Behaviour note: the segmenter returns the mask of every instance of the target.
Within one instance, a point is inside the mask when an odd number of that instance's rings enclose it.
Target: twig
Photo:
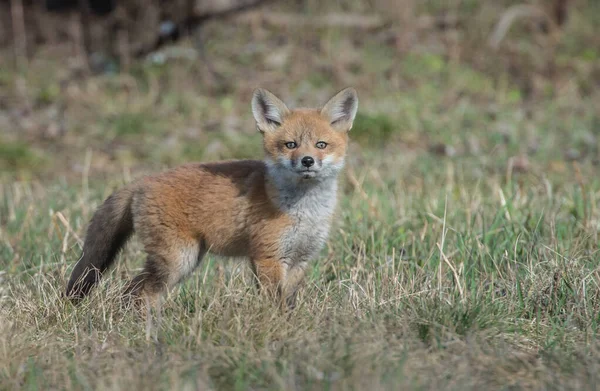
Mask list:
[[[556,24],[548,14],[542,9],[536,6],[523,4],[519,4],[508,8],[502,15],[493,32],[489,40],[489,44],[493,49],[497,49],[512,25],[517,19],[527,17],[535,17],[547,20],[549,24],[551,33],[558,31]]]
[[[574,161],[573,164],[576,179],[580,187],[581,191],[583,206],[583,224],[584,228],[588,228],[588,207],[587,209],[588,202],[583,177],[578,163]]]
[[[115,17],[117,22],[116,41],[120,68],[125,71],[128,71],[131,64],[131,55],[132,57],[128,26],[130,22],[125,8],[122,6],[116,8]]]
[[[92,51],[92,38],[90,28],[91,30],[91,13],[88,1],[82,0],[78,0],[78,4],[80,12],[80,17],[78,21],[80,24],[80,30],[82,34],[82,41],[81,43],[83,47],[79,49],[83,52],[84,59],[83,57],[84,64],[86,71],[90,72],[90,67],[89,56]]]
[[[204,3],[188,0],[187,14],[190,15],[182,21],[177,23],[177,27],[180,31],[185,32],[191,35],[195,32],[197,27],[210,20],[226,18],[238,13],[244,12],[263,4],[274,3],[276,0],[255,0],[241,1],[236,6],[228,7],[223,7],[215,9],[202,9],[195,4],[198,3]],[[136,50],[133,54],[134,58],[142,57],[161,48],[165,42],[159,37],[154,44],[149,47]]]
[[[246,13],[237,18],[238,21],[250,23],[254,23],[257,19],[267,24],[278,27],[288,27],[292,26],[311,27],[315,28],[320,27],[332,27],[355,28],[368,30],[376,29],[384,26],[385,22],[383,18],[377,15],[366,15],[343,13],[332,13],[321,16],[307,16],[289,13],[275,12],[265,12],[255,11]]]
[[[13,35],[15,59],[15,64],[17,68],[27,67],[27,49],[26,30],[22,0],[13,0],[10,2],[11,6],[11,14],[13,31]]]

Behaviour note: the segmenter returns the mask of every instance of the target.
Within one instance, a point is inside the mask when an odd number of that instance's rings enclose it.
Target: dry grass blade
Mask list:
[[[510,7],[504,12],[495,27],[494,30],[489,38],[488,44],[494,49],[498,49],[501,43],[507,34],[514,22],[520,18],[526,18],[526,17],[542,19],[548,23],[553,34],[557,32],[558,28],[552,18],[548,14],[548,13],[538,6],[526,4],[519,4]]]
[[[78,235],[72,228],[68,221],[61,212],[56,212],[55,215],[61,222],[66,229],[69,234],[73,235],[73,236],[81,248],[83,247],[83,241]]]
[[[250,11],[237,17],[237,20],[249,23],[254,23],[258,20],[264,23],[277,27],[292,27],[315,28],[335,27],[340,28],[354,28],[364,30],[370,30],[379,28],[385,25],[384,21],[380,16],[376,15],[347,14],[341,13],[332,13],[325,15],[316,15],[306,16],[289,13],[261,11]]]
[[[450,268],[453,274],[457,287],[458,287],[461,300],[463,303],[465,299],[464,295],[464,291],[461,285],[461,283],[457,272],[456,269],[444,253],[442,248],[438,242],[437,246],[440,252],[441,256],[444,261]]]

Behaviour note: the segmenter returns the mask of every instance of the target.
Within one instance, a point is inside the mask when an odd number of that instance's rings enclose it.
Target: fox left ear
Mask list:
[[[339,92],[327,102],[321,110],[321,114],[328,118],[333,128],[342,131],[349,131],[352,127],[358,108],[358,97],[355,89],[349,87]]]

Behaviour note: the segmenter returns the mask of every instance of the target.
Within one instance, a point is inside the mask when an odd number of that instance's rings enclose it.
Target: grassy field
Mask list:
[[[600,385],[600,277],[598,241],[600,226],[600,139],[600,76],[597,27],[600,13],[591,6],[575,8],[551,55],[554,72],[546,75],[539,41],[516,27],[503,44],[518,47],[519,68],[516,75],[504,52],[477,57],[479,31],[489,31],[498,14],[492,6],[480,7],[478,25],[456,28],[462,55],[453,57],[455,46],[443,40],[445,32],[420,31],[415,46],[403,53],[379,34],[330,28],[306,32],[254,26],[208,25],[210,57],[227,82],[218,88],[211,86],[199,61],[176,60],[164,65],[136,64],[129,73],[77,79],[61,63],[60,48],[36,56],[24,70],[0,67],[0,140],[0,389],[325,389],[506,390],[597,389]],[[250,91],[260,84],[295,105],[317,105],[346,84],[356,86],[361,102],[345,170],[340,205],[328,245],[311,267],[296,309],[286,318],[257,295],[246,263],[208,257],[191,278],[168,294],[161,315],[147,323],[120,309],[118,293],[142,265],[143,255],[135,239],[120,256],[118,266],[87,301],[75,306],[61,297],[70,270],[78,258],[85,229],[96,207],[116,188],[142,174],[187,161],[261,156],[261,145],[250,115]]]

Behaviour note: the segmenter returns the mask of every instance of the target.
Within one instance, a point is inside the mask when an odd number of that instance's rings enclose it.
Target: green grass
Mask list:
[[[507,69],[505,52],[485,52],[477,34],[488,34],[501,6],[462,1],[449,11],[471,12],[458,36],[462,61],[450,59],[442,45],[444,32],[427,31],[416,35],[425,42],[400,55],[377,34],[346,30],[283,31],[270,27],[259,30],[219,23],[207,25],[209,57],[228,82],[230,91],[210,87],[199,63],[180,61],[160,66],[135,65],[131,73],[60,81],[62,57],[32,60],[28,69],[0,72],[0,104],[0,124],[10,124],[0,150],[0,389],[235,389],[511,390],[596,389],[600,381],[600,287],[598,234],[600,230],[599,127],[597,73],[593,16],[576,7],[556,49],[556,74],[550,77],[526,64]],[[137,176],[188,161],[260,157],[263,149],[250,114],[251,90],[259,84],[288,100],[313,106],[345,85],[356,86],[361,102],[340,190],[340,204],[328,244],[310,267],[295,310],[284,317],[256,292],[247,264],[208,256],[192,277],[170,292],[150,324],[119,308],[119,292],[143,264],[143,252],[135,238],[120,257],[118,265],[87,300],[76,306],[62,299],[65,281],[79,256],[81,241],[93,212],[112,191]],[[54,139],[34,134],[48,126],[47,112],[57,107],[64,108],[64,135]],[[534,81],[529,98],[511,72],[516,70]],[[532,37],[517,38],[521,24],[506,37],[507,43],[538,42]],[[432,12],[449,8],[449,2],[432,1],[420,6]],[[289,56],[285,61],[265,61],[272,52]],[[364,3],[350,1],[349,10],[371,9]]]
[[[42,156],[26,144],[20,141],[5,141],[0,138],[0,173],[9,173],[13,174],[20,171],[30,171],[33,169],[39,169],[42,164],[43,160]]]
[[[599,306],[598,289],[597,199],[600,186],[589,180],[584,188],[568,180],[550,195],[541,182],[524,176],[507,183],[502,173],[473,181],[453,159],[443,159],[423,177],[415,173],[426,155],[413,162],[365,153],[366,166],[349,166],[349,172],[359,180],[354,187],[346,180],[338,218],[327,248],[311,268],[296,310],[287,318],[279,314],[255,292],[246,264],[209,257],[191,279],[172,291],[164,304],[162,318],[147,331],[145,323],[118,308],[118,293],[144,258],[136,241],[127,248],[117,269],[84,304],[76,307],[60,298],[68,272],[78,257],[79,244],[56,213],[64,215],[74,233],[81,235],[95,207],[120,182],[92,183],[89,191],[73,185],[4,185],[1,193],[3,284],[1,315],[0,385],[4,388],[153,388],[280,389],[413,388],[417,389],[542,388],[581,389],[597,383]]]

